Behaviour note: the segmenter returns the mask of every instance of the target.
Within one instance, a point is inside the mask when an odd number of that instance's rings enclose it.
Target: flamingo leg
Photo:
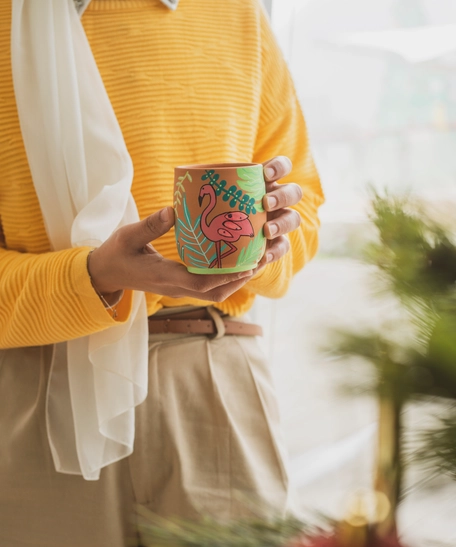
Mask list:
[[[218,268],[220,268],[222,267],[221,258],[221,243],[219,240],[216,244],[217,256]]]
[[[236,251],[237,251],[237,247],[235,246],[229,242],[225,241],[226,245],[228,245],[230,248],[222,254],[220,258],[224,258],[233,253]]]
[[[220,253],[221,247],[221,243],[220,241],[216,241],[215,243],[216,247],[216,259],[213,260],[209,266],[209,268],[214,268],[217,263],[217,267],[221,268],[221,258]]]
[[[219,268],[221,268],[221,260],[229,255],[233,253],[237,250],[237,247],[236,247],[229,242],[225,241],[223,242],[231,248],[226,251],[220,255],[220,252],[221,242],[216,242],[217,256],[217,258],[213,260],[209,267],[209,268],[213,268],[217,262]]]

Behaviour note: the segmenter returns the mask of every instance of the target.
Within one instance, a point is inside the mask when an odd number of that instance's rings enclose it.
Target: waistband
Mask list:
[[[213,306],[209,306],[178,311],[171,308],[168,310],[162,310],[148,318],[149,330],[149,334],[186,334],[205,335],[216,339],[226,335],[251,336],[262,336],[263,333],[262,326],[234,319],[226,314],[224,314]]]

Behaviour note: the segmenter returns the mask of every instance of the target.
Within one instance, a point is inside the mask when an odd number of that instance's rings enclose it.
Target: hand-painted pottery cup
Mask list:
[[[266,242],[263,232],[263,227],[266,221],[266,213],[263,208],[262,201],[266,192],[262,165],[247,163],[228,163],[224,164],[192,165],[175,167],[174,200],[175,222],[175,235],[179,255],[189,272],[203,274],[231,273],[245,271],[255,268],[265,252]]]

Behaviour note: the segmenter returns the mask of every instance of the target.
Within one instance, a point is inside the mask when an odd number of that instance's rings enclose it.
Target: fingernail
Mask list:
[[[276,207],[278,203],[278,201],[276,197],[274,196],[269,196],[266,198],[268,209],[270,209],[270,210]]]
[[[272,262],[273,258],[273,257],[272,253],[267,253],[266,256],[266,261],[267,263]]]
[[[252,275],[253,271],[251,270],[247,271],[245,271],[240,273],[239,277],[242,278],[247,277],[251,275]]]
[[[266,177],[266,178],[270,179],[271,178],[276,174],[276,170],[272,167],[265,167],[264,169],[264,173]]]
[[[271,236],[273,236],[278,233],[278,228],[277,224],[273,223],[268,225],[269,227],[269,232]]]
[[[168,222],[169,218],[169,209],[170,208],[166,207],[162,209],[159,214],[159,217],[162,222]]]

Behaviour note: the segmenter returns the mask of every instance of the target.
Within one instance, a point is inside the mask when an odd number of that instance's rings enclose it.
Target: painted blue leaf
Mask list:
[[[188,228],[188,227],[181,219],[177,219],[177,224],[180,228],[185,230],[186,231],[190,233],[192,233],[192,230]]]
[[[206,255],[203,251],[198,248],[194,246],[194,242],[182,239],[183,243],[184,242],[188,249],[197,254],[203,257],[206,257]]]
[[[191,238],[185,234],[182,234],[181,237],[184,242],[192,246],[195,244],[195,241]]]
[[[186,199],[186,195],[185,197],[184,195],[183,202],[184,215],[188,224],[188,225],[192,226],[191,218]]]
[[[193,261],[193,262],[201,264],[205,266],[207,266],[207,262],[198,258],[197,257],[190,254],[190,251],[187,247],[187,257]]]

